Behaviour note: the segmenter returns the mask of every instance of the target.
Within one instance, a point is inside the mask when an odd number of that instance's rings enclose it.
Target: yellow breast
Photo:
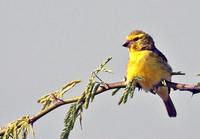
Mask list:
[[[171,69],[170,68],[166,61],[162,61],[160,57],[152,52],[153,51],[146,50],[142,50],[144,51],[139,51],[131,52],[129,62],[127,66],[127,81],[131,81],[136,78],[142,78],[138,82],[141,86],[143,89],[148,90],[152,89],[154,85],[158,84],[160,81],[164,79],[169,80],[171,79],[171,72],[167,69]]]

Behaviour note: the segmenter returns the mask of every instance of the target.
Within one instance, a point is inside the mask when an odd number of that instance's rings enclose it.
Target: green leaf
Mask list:
[[[124,97],[124,94],[123,94],[118,103],[119,106],[123,101]]]
[[[68,139],[70,133],[74,126],[77,116],[77,103],[71,105],[69,110],[68,111],[66,116],[64,120],[64,128],[61,134],[60,139]]]
[[[132,99],[134,95],[135,85],[135,80],[131,81],[133,82],[129,82],[124,90],[124,92],[118,103],[119,106],[122,102],[125,104],[127,102],[128,98],[129,95]],[[141,80],[141,78],[137,78],[137,80]]]
[[[94,87],[93,92],[91,96],[91,102],[93,102],[95,96],[97,91],[101,84],[99,83]]]
[[[101,84],[97,84],[96,86],[96,78],[100,79],[101,82],[102,80],[97,76],[99,72],[110,72],[112,71],[106,68],[105,69],[105,65],[111,60],[111,57],[109,58],[101,64],[100,65],[99,67],[90,74],[88,83],[86,87],[81,95],[81,96],[77,102],[77,103],[71,105],[70,109],[68,111],[64,120],[64,128],[61,134],[60,139],[68,139],[69,137],[69,135],[74,126],[76,120],[79,115],[80,117],[80,122],[82,128],[82,114],[83,108],[87,109],[89,105],[90,101],[92,101],[94,98],[95,94],[97,90],[100,85]],[[61,89],[60,93],[61,92],[68,90],[66,88],[68,87],[64,87]],[[56,93],[55,95],[57,95]],[[44,99],[46,99],[45,97]]]
[[[102,69],[103,72],[113,73],[112,70],[105,67],[103,68]]]
[[[108,62],[113,58],[110,57],[103,62],[91,73],[89,77],[89,81],[87,85],[85,90],[83,91],[82,96],[80,99],[79,104],[81,100],[82,101],[84,102],[84,108],[87,109],[89,105],[89,102],[93,100],[94,98],[95,93],[100,85],[100,84],[95,86],[96,80],[96,78],[100,80],[102,84],[103,83],[104,83],[98,76],[99,73],[102,72],[111,72],[111,70],[110,70],[105,67]],[[93,90],[94,88],[94,92]]]
[[[127,92],[124,93],[123,101],[124,105],[127,101],[129,93]]]
[[[84,105],[83,105],[85,109],[88,109],[89,104],[91,96],[91,93],[88,93],[86,96],[85,100]]]
[[[112,97],[113,96],[121,89],[119,88],[115,89],[112,93]]]

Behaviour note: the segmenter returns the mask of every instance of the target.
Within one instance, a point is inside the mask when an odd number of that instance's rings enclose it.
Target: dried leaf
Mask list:
[[[27,136],[30,130],[31,125],[29,123],[29,116],[26,116],[22,117],[22,118],[10,123],[7,125],[6,130],[3,136],[3,139],[9,139],[9,137],[12,137],[14,139],[19,139],[21,135],[21,138],[26,139]]]
[[[72,81],[68,83],[62,87],[60,87],[62,88],[53,92],[43,96],[40,98],[39,99],[37,102],[43,105],[42,109],[40,110],[43,110],[47,108],[54,102],[58,100],[60,100],[65,96],[63,95],[77,84],[81,82],[81,80],[76,80]]]
[[[81,82],[81,80],[76,80],[72,81],[68,83],[61,88],[61,90],[59,90],[59,93],[58,98],[62,98],[65,93],[71,89],[77,84]]]

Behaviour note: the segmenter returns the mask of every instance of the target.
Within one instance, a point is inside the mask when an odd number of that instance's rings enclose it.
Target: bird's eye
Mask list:
[[[141,38],[137,37],[133,39],[133,41],[137,41]]]

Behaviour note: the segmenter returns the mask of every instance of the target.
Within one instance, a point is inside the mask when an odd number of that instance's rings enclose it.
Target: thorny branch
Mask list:
[[[50,112],[63,105],[65,105],[77,102],[80,98],[80,96],[69,99],[66,99],[62,101],[58,101],[54,104],[44,110],[43,110],[31,117],[30,118],[29,123],[33,125],[36,121],[44,116]],[[193,95],[199,93],[200,93],[200,85],[189,84],[185,84],[172,82],[166,81],[166,86],[167,86],[175,90],[183,91],[187,91],[192,92]],[[116,89],[125,88],[126,86],[126,85],[125,81],[120,81],[122,82],[106,83],[101,85],[97,90],[94,95],[97,95],[105,92],[112,89]],[[0,136],[3,136],[5,132],[5,130],[3,127],[0,131]],[[160,84],[160,86],[163,86],[163,84]]]

